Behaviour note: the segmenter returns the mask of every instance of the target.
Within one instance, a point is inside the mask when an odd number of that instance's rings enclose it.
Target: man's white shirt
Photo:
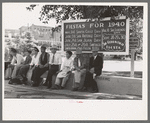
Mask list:
[[[57,54],[58,53],[52,54],[54,53],[50,53],[49,62],[49,64],[54,65],[59,65],[63,62],[62,61],[61,55]],[[53,57],[54,55],[54,62],[52,64]]]
[[[13,58],[11,62],[11,64],[15,65],[19,65],[24,62],[24,59],[22,55],[17,53],[15,57],[14,55]]]
[[[30,64],[31,65],[38,65],[39,61],[39,56],[40,58],[41,53],[38,53],[35,58],[35,55],[32,56],[32,60]]]

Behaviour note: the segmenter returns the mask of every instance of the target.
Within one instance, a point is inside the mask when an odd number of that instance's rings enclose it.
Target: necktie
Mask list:
[[[53,54],[52,61],[53,64],[54,62],[55,54]]]
[[[93,56],[93,60],[92,64],[94,65],[94,62],[95,58]]]
[[[78,67],[82,66],[81,65],[79,57],[78,60]]]
[[[45,54],[42,54],[42,61],[44,61],[44,58]]]

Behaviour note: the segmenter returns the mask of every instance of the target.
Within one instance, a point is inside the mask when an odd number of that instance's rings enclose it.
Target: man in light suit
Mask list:
[[[86,60],[82,55],[82,50],[78,48],[76,51],[76,58],[75,56],[73,64],[75,69],[74,76],[74,80],[73,87],[72,91],[78,91],[82,90],[83,86],[84,86],[84,82],[86,73],[86,69],[87,65],[86,62],[87,64]]]

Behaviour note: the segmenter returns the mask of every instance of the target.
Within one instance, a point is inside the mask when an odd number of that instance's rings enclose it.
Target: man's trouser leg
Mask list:
[[[52,65],[48,72],[48,74],[46,80],[48,88],[51,88],[52,84],[52,77],[55,73],[56,75],[56,73],[59,69],[59,66],[57,65],[54,66]]]
[[[39,84],[41,75],[49,69],[47,67],[43,68],[36,67],[33,74],[34,74],[32,78],[32,82],[33,80],[35,84],[36,83],[38,86]]]
[[[15,78],[16,78],[17,75],[19,70],[20,69],[22,65],[16,65],[14,68],[14,69],[11,76],[13,80]]]
[[[17,76],[18,79],[21,79],[26,78],[26,75],[28,71],[30,66],[29,65],[25,65],[21,67],[19,72]]]
[[[55,84],[59,86],[60,86],[60,85],[62,78],[60,78],[56,77]]]
[[[86,74],[84,86],[85,86],[87,90],[91,89],[90,90],[92,89],[93,91],[92,87],[93,89],[93,74],[88,71],[87,70]]]
[[[68,80],[71,74],[72,73],[69,74],[65,77],[62,79],[62,83],[61,86],[64,87],[65,87],[66,83]]]
[[[79,84],[81,80],[81,72],[76,70],[74,74],[74,88],[79,88]]]
[[[86,69],[82,69],[81,72],[80,79],[81,77],[79,84],[79,90],[81,90],[83,88],[85,79],[86,73]]]
[[[8,67],[6,70],[6,74],[5,78],[11,78],[12,73],[14,68],[14,66],[10,66],[12,67]]]

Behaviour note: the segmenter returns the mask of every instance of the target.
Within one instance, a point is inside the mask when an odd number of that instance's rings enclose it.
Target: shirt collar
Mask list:
[[[93,57],[95,58],[93,59],[96,59],[97,55]]]
[[[15,57],[14,55],[15,58],[19,57],[18,56],[18,52]]]
[[[69,59],[65,58],[68,60],[72,59],[71,58],[71,56]]]

